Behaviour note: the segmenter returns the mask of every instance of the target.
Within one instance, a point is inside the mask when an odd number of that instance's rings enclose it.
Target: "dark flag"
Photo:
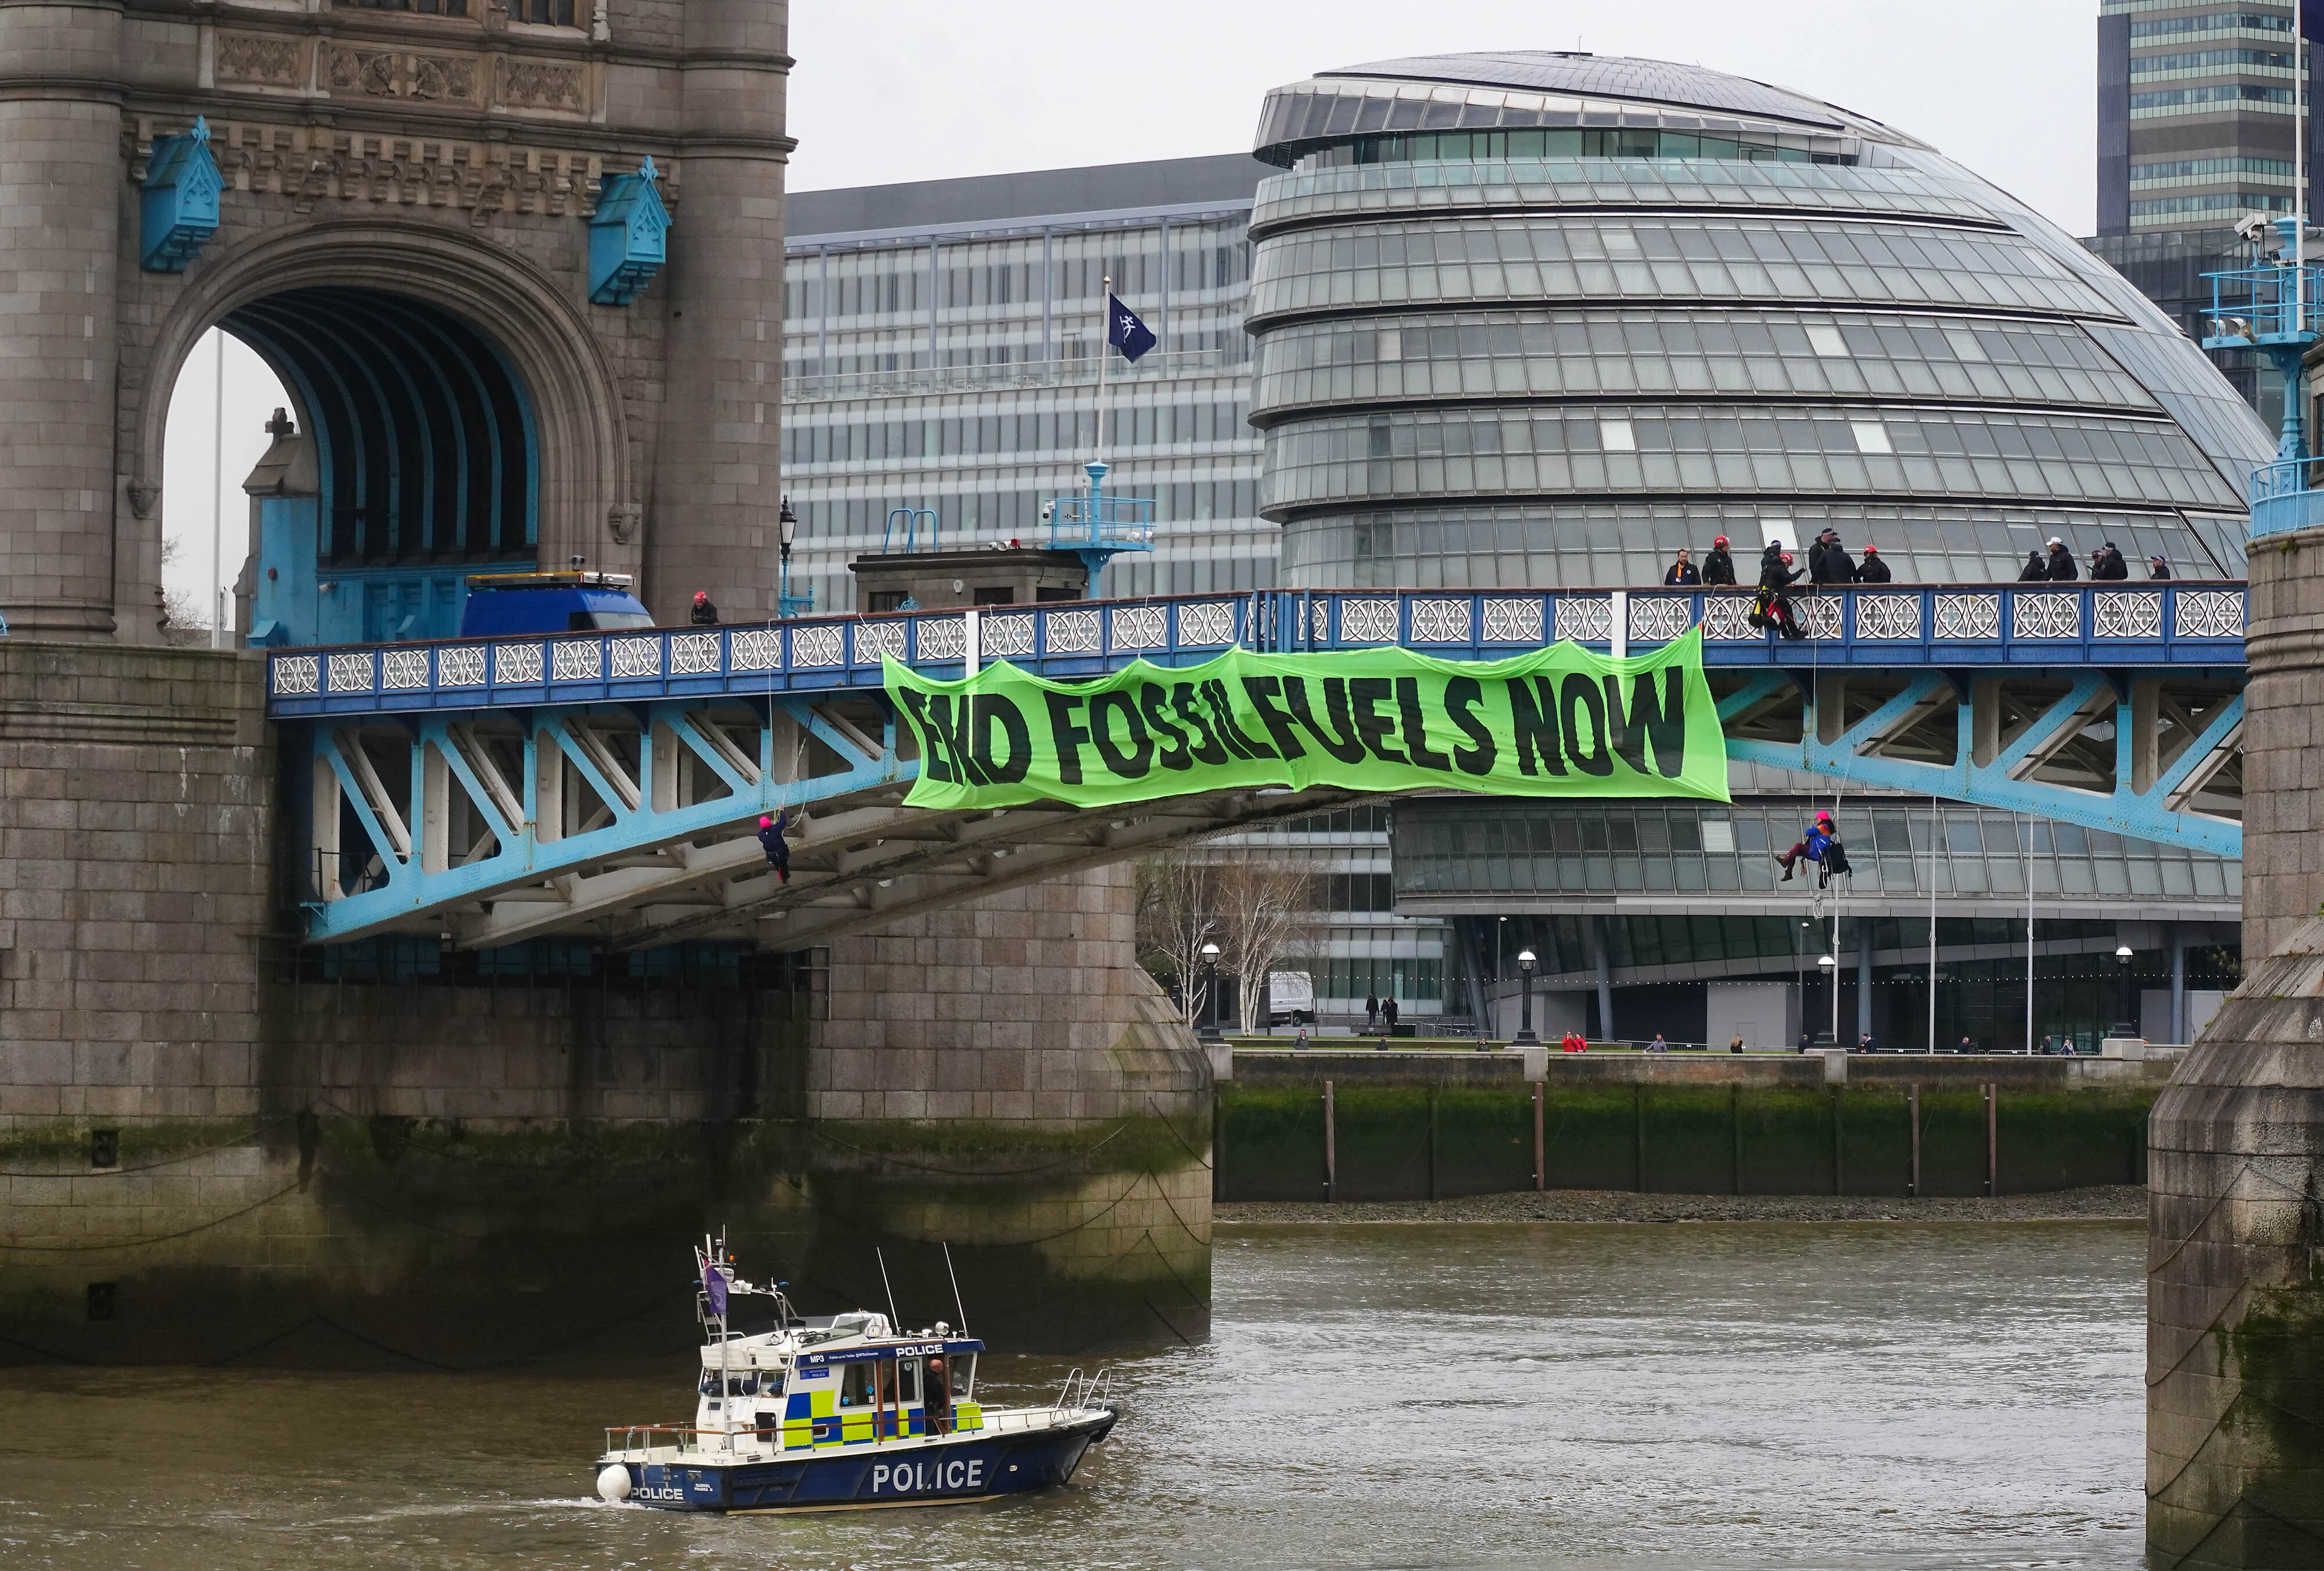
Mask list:
[[[702,1262],[702,1280],[706,1293],[709,1311],[723,1321],[727,1313],[728,1297],[728,1285],[725,1276],[715,1262],[705,1257]]]
[[[1140,319],[1112,295],[1108,295],[1108,343],[1120,351],[1126,360],[1134,363],[1157,344],[1157,337]]]

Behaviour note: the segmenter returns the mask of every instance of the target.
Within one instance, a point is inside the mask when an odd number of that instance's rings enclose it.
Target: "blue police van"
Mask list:
[[[629,589],[633,579],[627,575],[573,570],[471,576],[465,580],[469,592],[464,605],[460,631],[463,638],[647,628],[654,625],[652,616]]]

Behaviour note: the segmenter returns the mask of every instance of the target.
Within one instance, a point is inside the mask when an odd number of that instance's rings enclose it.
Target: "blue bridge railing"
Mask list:
[[[2197,668],[2241,666],[2246,593],[2239,580],[2062,585],[1863,587],[1794,594],[1795,614],[1809,637],[1785,642],[1748,625],[1748,592],[1657,589],[1268,591],[795,619],[761,624],[278,651],[269,655],[268,714],[278,720],[335,714],[464,710],[696,697],[776,697],[875,689],[885,653],[942,679],[1000,659],[1056,679],[1099,674],[1141,658],[1165,666],[1199,663],[1234,645],[1281,652],[1400,646],[1455,660],[1494,660],[1568,638],[1603,653],[1641,652],[1702,628],[1706,663],[1715,668]]]
[[[2249,493],[2251,504],[2250,535],[2255,538],[2324,525],[2324,463],[2310,457],[2281,459],[2253,469]]]

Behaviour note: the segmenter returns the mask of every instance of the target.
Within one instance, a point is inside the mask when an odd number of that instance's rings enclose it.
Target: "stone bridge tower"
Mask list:
[[[19,637],[153,642],[159,636],[163,427],[174,377],[201,334],[222,324],[273,365],[319,450],[318,554],[355,580],[412,568],[567,559],[641,574],[649,602],[666,620],[700,587],[736,616],[771,615],[778,476],[786,45],[783,0],[34,0],[0,9],[0,613]]]

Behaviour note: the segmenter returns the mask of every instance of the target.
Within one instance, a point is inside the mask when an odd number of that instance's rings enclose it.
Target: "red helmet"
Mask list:
[[[1864,548],[1864,554],[1868,556],[1877,555],[1877,545],[1868,543]]]
[[[1786,551],[1780,554],[1780,559],[1784,564],[1788,565],[1794,560],[1793,553]]]
[[[761,815],[759,821],[759,827],[763,829],[772,827],[773,819],[768,816]]]
[[[1723,534],[1714,537],[1714,549],[1726,549],[1729,543],[1729,537]]]
[[[706,591],[696,591],[693,596],[694,602],[700,603],[707,600]]]

